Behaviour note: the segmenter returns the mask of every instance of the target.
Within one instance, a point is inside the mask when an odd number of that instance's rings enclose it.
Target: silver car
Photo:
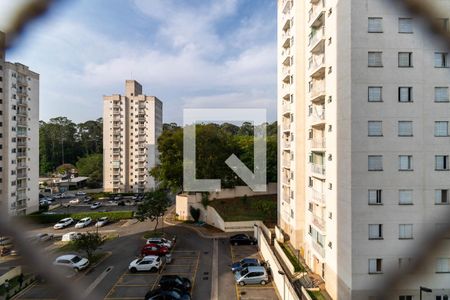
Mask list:
[[[247,284],[257,284],[266,285],[269,280],[268,275],[266,269],[262,266],[250,266],[246,268],[245,268],[240,271],[235,272],[235,277],[236,283],[242,286],[246,285]]]

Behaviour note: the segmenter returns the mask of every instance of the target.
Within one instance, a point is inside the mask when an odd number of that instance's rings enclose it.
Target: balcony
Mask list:
[[[114,143],[112,147],[114,148],[112,149],[120,149],[120,144],[118,143]]]
[[[120,115],[121,110],[119,109],[113,109],[113,115]]]
[[[113,128],[120,128],[121,126],[121,122],[113,122]]]
[[[326,143],[325,138],[314,138],[312,139],[311,140],[311,147],[312,149],[316,149],[320,151],[319,149],[325,149],[326,147]]]
[[[24,109],[18,109],[17,112],[17,116],[25,116],[26,118],[27,114],[27,111]]]
[[[323,18],[325,15],[325,5],[324,0],[320,0],[318,1],[312,5],[310,11],[309,9],[308,21],[311,27],[317,27],[323,24]]]
[[[285,150],[289,150],[291,148],[291,144],[292,142],[288,140],[283,140],[282,143],[282,145]]]
[[[312,189],[312,197],[313,201],[323,206],[325,206],[325,195],[322,191],[318,191],[314,189]]]
[[[324,232],[325,230],[325,221],[322,217],[315,215],[313,215],[313,223],[320,231]]]
[[[309,69],[311,77],[315,78],[316,79],[320,79],[324,78],[325,74],[325,56],[326,55],[323,54],[319,55],[314,55],[310,58],[309,63]]]
[[[309,42],[308,46],[310,47],[310,51],[314,53],[323,53],[324,51],[325,32],[325,28],[323,25],[321,28],[312,31],[309,36]]]
[[[282,193],[283,199],[285,202],[289,202],[290,198],[290,188],[285,186],[284,188],[283,186],[283,191]]]
[[[285,14],[289,14],[291,9],[293,5],[292,0],[285,0],[282,5],[283,5],[282,13],[283,12]]]
[[[17,165],[17,169],[26,169],[27,167],[26,163],[25,163],[21,162],[23,163],[18,163]]]
[[[292,104],[290,102],[286,102],[282,104],[282,114],[284,115],[288,114],[292,112]]]
[[[313,248],[321,257],[325,258],[325,249],[320,244],[315,241],[313,241],[312,246],[313,244]]]
[[[288,169],[290,169],[291,161],[291,160],[287,158],[283,158],[282,162],[282,166]]]
[[[26,148],[27,144],[26,141],[20,141],[20,142],[18,141],[16,145],[18,149],[19,148]]]
[[[17,101],[17,105],[20,106],[24,106],[24,107],[28,106],[28,104],[26,100],[24,99],[20,99]]]
[[[283,122],[282,126],[282,130],[286,132],[290,131],[291,129],[291,123],[289,122]]]
[[[27,174],[25,170],[25,172],[23,172],[23,169],[21,172],[17,172],[17,179],[25,179],[27,178]]]
[[[325,165],[321,164],[310,163],[311,167],[311,172],[318,175],[323,176],[325,176],[326,172]]]
[[[17,121],[17,125],[20,126],[25,126],[26,128],[27,124],[27,120],[25,119],[18,119]]]
[[[282,52],[282,59],[284,58],[283,62],[281,63],[285,66],[291,66],[292,62],[291,53],[291,49],[283,49]]]
[[[21,76],[17,78],[17,81],[18,85],[27,87],[28,85],[28,80],[24,77]]]
[[[325,88],[325,81],[323,80],[314,80],[312,84],[312,86],[310,90],[311,101],[314,102],[319,101],[323,101],[325,98],[326,89]]]
[[[27,131],[23,130],[17,130],[17,134],[16,132],[17,137],[26,137],[27,135]]]
[[[312,126],[320,126],[324,125],[325,121],[325,109],[321,107],[314,107],[311,115],[312,119]]]
[[[27,156],[27,152],[25,151],[18,151],[16,156],[18,157],[16,158],[22,157],[26,157]]]

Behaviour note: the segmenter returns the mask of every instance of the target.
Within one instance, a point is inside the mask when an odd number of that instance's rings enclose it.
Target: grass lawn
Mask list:
[[[314,300],[325,300],[325,298],[320,291],[308,291],[308,293],[311,297]]]
[[[210,205],[217,210],[217,211],[225,221],[229,222],[236,221],[245,221],[260,220],[268,223],[272,223],[276,222],[277,212],[277,195],[261,195],[263,196],[243,197],[224,199],[218,199],[210,201]]]
[[[283,251],[286,255],[294,267],[294,271],[297,272],[304,272],[305,270],[303,266],[300,263],[294,253],[292,253],[290,248],[286,247],[284,244],[280,243],[279,244]]]

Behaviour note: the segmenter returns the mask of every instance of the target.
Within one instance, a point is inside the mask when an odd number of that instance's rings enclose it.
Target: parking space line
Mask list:
[[[230,243],[229,247],[230,245],[230,251],[232,262],[232,264],[235,260],[235,258],[232,246]],[[240,299],[239,295],[240,295],[238,286],[236,285],[238,284],[234,284],[235,286],[236,295],[236,299],[238,300]]]
[[[197,251],[197,262],[195,268],[194,274],[192,282],[192,286],[191,289],[193,290],[195,285],[196,277],[199,265],[200,252]]]

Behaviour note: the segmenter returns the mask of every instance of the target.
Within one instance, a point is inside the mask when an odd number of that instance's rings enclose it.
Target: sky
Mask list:
[[[171,122],[182,123],[183,108],[266,108],[268,121],[276,121],[276,0],[81,0],[63,2],[53,7],[45,17],[31,24],[6,55],[8,61],[21,62],[40,75],[40,119],[46,121],[53,117],[65,116],[77,123],[102,117],[102,95],[124,94],[124,83],[128,78],[141,82],[145,94],[158,97],[163,103],[163,120],[167,123]],[[7,0],[0,0],[0,30],[5,30],[18,2]]]

